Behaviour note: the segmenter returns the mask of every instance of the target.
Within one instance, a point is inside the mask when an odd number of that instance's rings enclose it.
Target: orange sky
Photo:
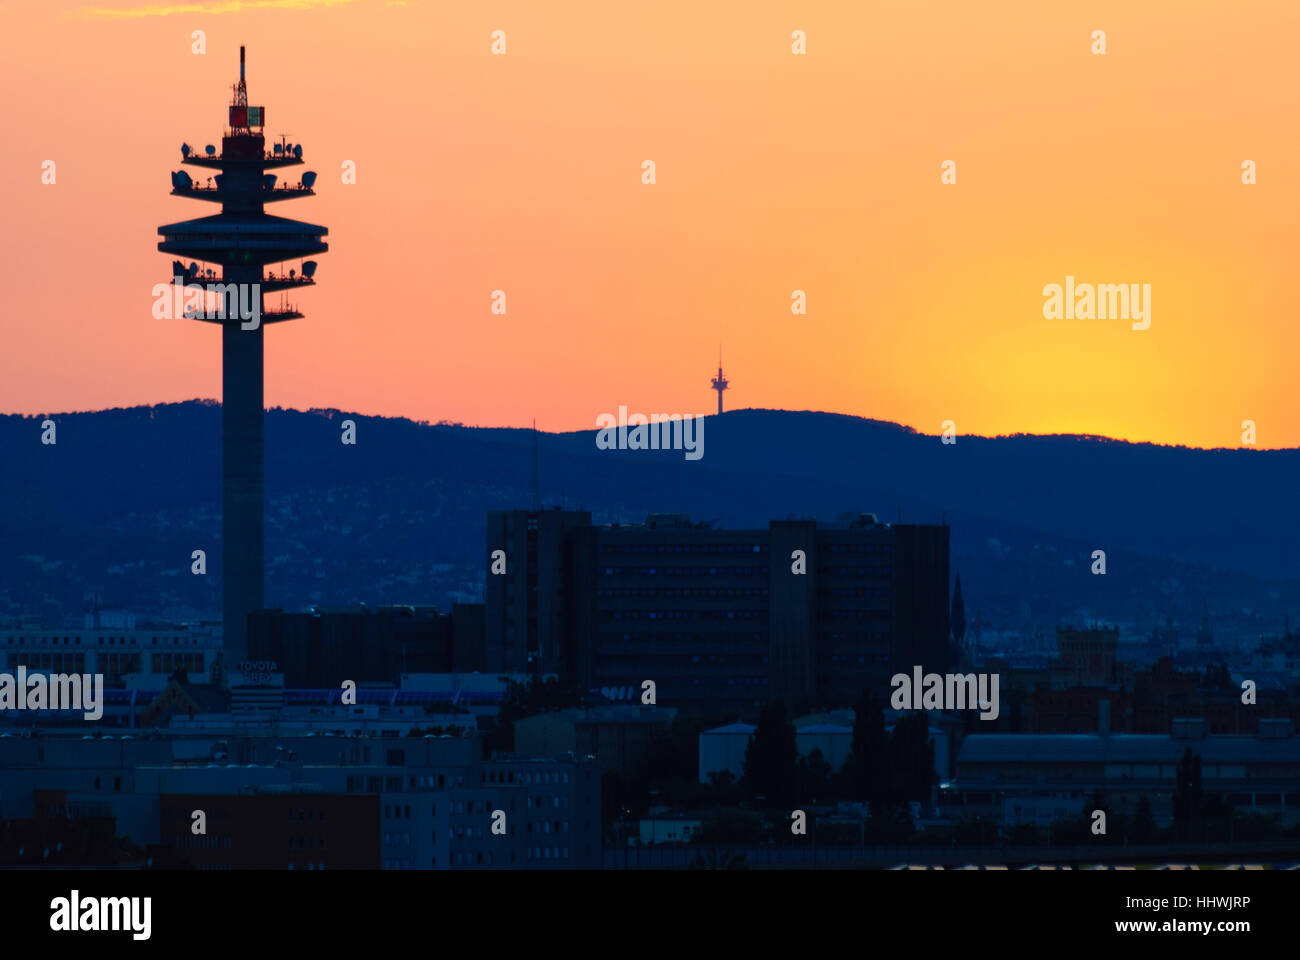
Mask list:
[[[501,425],[590,430],[602,411],[710,412],[717,404],[708,386],[722,341],[731,407],[821,409],[899,421],[931,434],[950,418],[960,433],[1081,432],[1199,446],[1235,446],[1249,417],[1262,447],[1300,446],[1299,326],[1294,297],[1300,212],[1300,5],[1293,0],[1093,2],[745,2],[392,3],[382,0],[0,1],[0,84],[9,92],[0,160],[0,280],[5,308],[0,349],[0,412],[40,413],[220,396],[220,339],[212,325],[151,318],[152,284],[169,279],[170,258],[156,251],[157,225],[216,212],[206,204],[167,196],[181,143],[219,143],[241,43],[248,45],[250,102],[268,108],[267,136],[288,133],[320,176],[316,197],[274,205],[269,211],[330,227],[316,288],[293,297],[307,318],[268,329],[266,404]],[[1136,333],[1125,320],[1044,320],[1042,288],[1070,274],[1079,282],[1152,284],[1152,328]],[[808,316],[790,314],[792,290],[807,290]],[[508,315],[490,314],[492,290],[506,290]],[[792,30],[806,30],[808,55],[791,55]],[[1108,54],[1090,54],[1092,30],[1106,30]],[[507,55],[490,54],[492,30],[506,30]],[[957,185],[940,184],[941,162],[957,162]],[[1258,164],[1258,185],[1240,183],[1245,159]],[[641,184],[642,160],[657,162],[657,184]],[[357,184],[339,182],[343,161],[356,161]],[[195,29],[206,30],[206,55],[190,52]],[[40,183],[44,160],[56,161],[57,183]]]

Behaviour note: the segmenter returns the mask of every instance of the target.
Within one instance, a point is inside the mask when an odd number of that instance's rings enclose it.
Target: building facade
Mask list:
[[[627,687],[640,692],[646,679],[655,682],[658,703],[701,712],[753,715],[761,704],[772,699],[833,705],[850,705],[865,687],[874,686],[887,695],[889,676],[917,665],[940,671],[948,665],[948,527],[887,524],[862,514],[829,526],[810,520],[773,521],[766,530],[723,530],[676,515],[652,515],[641,525],[593,526],[588,513],[538,510],[489,513],[487,552],[504,551],[505,572],[487,575],[486,649],[494,669],[526,671],[540,663],[587,688]]]

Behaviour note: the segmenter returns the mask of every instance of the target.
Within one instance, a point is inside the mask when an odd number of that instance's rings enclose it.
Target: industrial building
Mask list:
[[[1142,796],[1147,796],[1158,824],[1168,825],[1177,767],[1188,749],[1201,760],[1202,790],[1218,796],[1238,811],[1278,815],[1285,827],[1300,822],[1300,743],[1290,719],[1262,719],[1256,736],[1207,734],[1205,719],[1175,720],[1170,735],[1092,733],[1086,734],[973,734],[963,739],[955,761],[955,777],[940,790],[940,807],[945,813],[1044,823],[1074,815],[1099,792],[1112,807],[1132,816]]]

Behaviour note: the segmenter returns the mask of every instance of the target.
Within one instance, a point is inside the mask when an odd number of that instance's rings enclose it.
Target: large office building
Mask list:
[[[486,609],[482,670],[506,673],[554,673],[570,659],[571,643],[566,643],[567,634],[576,627],[584,566],[575,555],[578,533],[591,527],[591,515],[584,511],[535,510],[488,512],[487,536],[490,565],[485,588]]]
[[[917,665],[941,671],[949,663],[948,527],[888,524],[862,514],[829,526],[812,520],[771,521],[767,529],[726,531],[676,515],[652,515],[642,524],[597,526],[581,511],[535,510],[489,513],[487,555],[502,551],[486,585],[485,669],[515,672],[553,672],[590,688],[641,691],[645,680],[655,682],[657,703],[706,713],[753,714],[767,700],[848,705],[868,686],[887,696],[889,676]]]

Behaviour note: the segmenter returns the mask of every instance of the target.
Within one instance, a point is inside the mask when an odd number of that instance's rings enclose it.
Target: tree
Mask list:
[[[1090,827],[1090,818],[1071,817],[1073,818],[1055,820],[1048,827],[1051,843],[1060,846],[1080,846],[1087,845],[1098,839],[1092,835]]]
[[[1146,795],[1142,795],[1139,800],[1131,833],[1131,839],[1136,844],[1148,844],[1154,842],[1157,836],[1158,828],[1154,817],[1150,800]]]
[[[1175,790],[1172,800],[1175,828],[1179,840],[1185,841],[1193,838],[1193,834],[1197,825],[1202,804],[1201,771],[1201,758],[1188,747],[1177,767]]]
[[[985,818],[967,815],[955,824],[953,829],[954,843],[959,846],[981,846],[989,844],[996,838],[998,828],[996,824],[988,822]]]
[[[798,798],[801,802],[825,799],[830,795],[833,771],[820,750],[815,748],[807,757],[800,757],[797,764]]]
[[[737,854],[727,850],[708,849],[699,853],[689,869],[726,870],[744,870],[749,868],[744,854]]]
[[[1203,797],[1199,815],[1200,829],[1199,840],[1215,842],[1224,842],[1233,840],[1232,828],[1234,813],[1232,806],[1217,794],[1208,794]]]
[[[874,807],[889,801],[889,738],[885,729],[882,700],[874,691],[864,690],[855,707],[855,716],[850,754],[845,763],[842,775],[846,795],[854,799],[870,801]]]
[[[581,705],[583,699],[581,687],[573,683],[563,684],[553,676],[543,680],[534,675],[522,683],[509,677],[502,677],[506,684],[506,691],[497,714],[496,725],[483,740],[485,757],[489,756],[492,750],[512,750],[514,742],[514,725],[518,720],[541,713]]]
[[[1129,829],[1126,817],[1111,806],[1107,801],[1102,791],[1098,790],[1094,794],[1091,804],[1085,809],[1085,814],[1088,821],[1090,835],[1093,812],[1100,810],[1105,814],[1106,833],[1101,835],[1091,835],[1092,842],[1100,842],[1121,843],[1128,835]]]
[[[1242,842],[1254,842],[1278,839],[1285,835],[1280,823],[1280,815],[1276,814],[1271,815],[1258,812],[1244,814],[1235,820],[1233,839]]]
[[[733,773],[729,770],[710,771],[707,776],[710,785],[719,791],[727,791],[734,787],[736,783],[736,779]]]
[[[787,808],[794,799],[798,758],[795,729],[787,716],[784,702],[778,700],[768,704],[760,712],[758,724],[746,748],[743,778],[746,789],[751,797],[763,796],[770,806],[777,808]]]
[[[1016,823],[1004,828],[1006,839],[1009,844],[1020,846],[1034,846],[1041,842],[1043,832],[1035,823],[1026,821]]]
[[[900,718],[895,725],[890,743],[890,768],[892,772],[891,799],[898,804],[917,800],[926,805],[930,800],[930,789],[936,778],[934,767],[934,747],[929,737],[927,714],[923,711],[913,711]]]
[[[735,845],[754,844],[760,842],[764,837],[763,823],[757,815],[740,811],[723,811],[716,816],[701,823],[700,828],[691,835],[690,840],[693,844],[707,845]]]
[[[874,808],[864,827],[867,842],[873,844],[897,844],[904,841],[916,831],[909,811],[901,804],[882,804]]]
[[[617,833],[626,816],[630,816],[628,787],[623,777],[615,771],[607,771],[602,775],[601,782],[602,817],[602,836],[605,841],[624,842],[619,840]]]

